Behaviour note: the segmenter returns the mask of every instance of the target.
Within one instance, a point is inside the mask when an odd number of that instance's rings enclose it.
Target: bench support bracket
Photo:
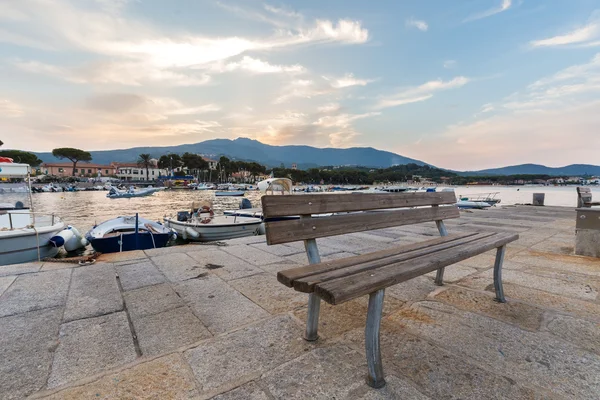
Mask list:
[[[506,245],[498,248],[497,251],[494,268],[494,286],[496,294],[496,301],[503,303],[507,302],[504,296],[502,282],[502,267],[504,259],[506,249]]]
[[[316,341],[318,338],[318,324],[320,309],[320,305],[321,299],[314,293],[309,293],[308,306],[306,329],[304,339],[308,341]],[[308,258],[309,264],[316,264],[321,262],[320,256],[315,238],[304,241],[306,252]]]
[[[380,326],[382,315],[384,296],[384,288],[370,294],[369,297],[367,319],[365,331],[365,340],[366,354],[368,366],[368,375],[366,381],[368,385],[374,388],[382,388],[386,383],[384,377],[380,349]]]
[[[435,284],[439,286],[443,286],[443,282],[444,268],[441,268],[437,270],[435,281]],[[441,219],[440,221],[436,221],[436,225],[441,236],[443,237],[448,235],[448,233],[444,223]]]

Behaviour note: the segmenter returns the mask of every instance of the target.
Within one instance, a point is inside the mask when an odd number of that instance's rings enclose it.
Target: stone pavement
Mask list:
[[[491,230],[518,232],[521,240],[509,245],[504,272],[506,305],[493,302],[492,274],[493,253],[487,253],[446,269],[446,286],[435,287],[432,274],[387,289],[381,338],[387,386],[377,391],[364,384],[366,366],[363,344],[367,302],[365,297],[337,306],[322,305],[319,342],[309,343],[302,339],[308,297],[276,282],[277,271],[306,263],[302,242],[268,247],[261,236],[230,241],[224,246],[194,244],[170,248],[105,255],[94,265],[81,267],[66,263],[34,263],[0,267],[0,398],[89,399],[140,398],[165,399],[420,399],[592,399],[600,396],[600,259],[573,256],[575,211],[565,208],[519,206],[461,213],[461,219],[448,221],[449,232]],[[437,237],[434,224],[422,224],[318,240],[323,259],[333,259]]]

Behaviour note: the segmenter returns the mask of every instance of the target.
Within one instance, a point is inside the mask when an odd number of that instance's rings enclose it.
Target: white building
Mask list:
[[[202,156],[202,157],[209,165],[209,169],[211,170],[215,170],[217,169],[218,161],[213,159],[212,159]]]
[[[131,181],[146,181],[146,169],[142,167],[135,163],[118,163],[117,166],[117,177],[122,180]],[[158,169],[156,161],[153,166],[148,169],[148,180],[152,181],[156,180],[161,176],[169,175],[167,169]]]

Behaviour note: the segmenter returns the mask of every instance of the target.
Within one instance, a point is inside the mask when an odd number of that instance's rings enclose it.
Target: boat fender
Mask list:
[[[240,203],[239,209],[248,209],[252,208],[252,205],[250,200],[246,198],[243,198]]]
[[[49,239],[50,244],[55,248],[59,248],[65,245],[65,243],[69,242],[74,236],[74,234],[71,229],[67,228],[66,228],[55,235]]]
[[[194,230],[190,227],[186,227],[184,231],[184,236],[187,236],[187,238],[192,238],[196,239],[200,237],[200,234]]]

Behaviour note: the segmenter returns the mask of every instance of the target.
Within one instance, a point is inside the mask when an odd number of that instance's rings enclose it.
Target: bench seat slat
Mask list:
[[[315,286],[324,282],[356,274],[361,272],[379,268],[390,265],[411,260],[417,261],[422,257],[445,250],[461,246],[478,241],[495,234],[492,231],[487,233],[478,233],[472,236],[453,241],[449,241],[427,246],[413,251],[406,251],[400,254],[371,261],[362,263],[358,263],[344,268],[340,268],[330,271],[311,275],[294,280],[293,285],[295,290],[308,293],[313,292]]]
[[[405,245],[395,246],[395,247],[361,255],[346,257],[346,258],[323,262],[318,264],[312,264],[277,272],[277,278],[279,282],[291,288],[295,280],[316,274],[330,271],[358,264],[393,256],[411,251],[422,249],[437,244],[449,242],[471,236],[476,235],[475,231],[465,233],[451,234],[447,236]]]
[[[319,297],[331,304],[339,304],[376,291],[453,264],[501,246],[518,239],[518,234],[506,233],[497,233],[470,243],[444,250],[422,257],[417,260],[411,260],[393,264],[383,267],[362,272],[345,277],[324,282],[316,285],[315,292]]]
[[[441,207],[432,207],[375,212],[369,212],[352,214],[336,215],[329,217],[266,222],[267,243],[270,245],[344,234],[412,224],[455,218],[460,216],[458,208],[454,206],[445,206]]]
[[[268,218],[301,215],[372,210],[377,209],[454,204],[456,203],[455,193],[451,192],[427,192],[425,193],[355,193],[319,194],[295,195],[263,196],[261,200],[264,218]]]

